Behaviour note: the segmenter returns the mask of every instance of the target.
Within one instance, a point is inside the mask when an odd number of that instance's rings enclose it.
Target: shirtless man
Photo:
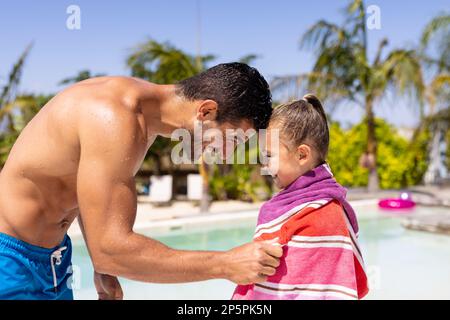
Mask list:
[[[257,70],[244,64],[232,63],[219,65],[175,85],[158,85],[134,78],[120,77],[101,77],[80,82],[61,92],[45,105],[20,134],[0,175],[0,299],[74,299],[70,288],[71,244],[66,232],[77,216],[95,269],[94,281],[100,299],[121,299],[123,295],[117,276],[145,282],[178,283],[220,278],[243,284],[263,281],[275,272],[283,250],[269,243],[249,243],[225,252],[175,250],[155,240],[133,232],[137,202],[134,177],[142,162],[147,151],[157,136],[169,137],[174,129],[184,128],[192,132],[195,120],[201,121],[203,129],[216,128],[223,131],[228,128],[256,129],[265,128],[271,113],[271,98],[267,83]]]

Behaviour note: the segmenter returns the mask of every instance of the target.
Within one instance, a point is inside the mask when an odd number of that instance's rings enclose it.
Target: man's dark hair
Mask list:
[[[266,128],[270,118],[272,110],[272,101],[268,83],[256,69],[245,64],[236,62],[232,63],[219,64],[197,75],[179,82],[177,86],[179,94],[190,100],[204,100],[208,99],[213,100],[218,104],[217,119],[219,123],[229,122],[237,125],[242,120],[250,120],[256,130]]]

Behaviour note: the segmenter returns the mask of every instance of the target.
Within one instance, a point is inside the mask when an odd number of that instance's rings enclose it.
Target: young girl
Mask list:
[[[325,161],[329,144],[329,134],[326,116],[320,101],[314,95],[306,95],[303,99],[277,107],[273,112],[267,132],[266,152],[269,159],[268,168],[277,186],[283,189],[261,207],[254,237],[255,241],[272,240],[283,246],[284,253],[274,275],[269,277],[266,282],[248,285],[238,285],[232,299],[362,299],[368,292],[367,280],[360,249],[357,242],[358,228],[355,213],[345,198],[346,190],[337,183]],[[278,149],[271,145],[271,137],[278,129],[279,139]]]

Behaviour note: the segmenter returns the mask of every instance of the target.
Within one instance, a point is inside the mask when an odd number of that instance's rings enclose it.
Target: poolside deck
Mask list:
[[[172,201],[169,205],[165,206],[156,205],[151,203],[147,196],[138,196],[138,202],[135,228],[139,229],[152,224],[162,224],[166,222],[179,221],[187,221],[186,219],[218,215],[225,213],[257,211],[263,202],[251,203],[233,200],[229,201],[216,201],[212,203],[208,213],[200,213],[198,205],[189,201]],[[415,187],[409,190],[413,192],[414,199],[419,205],[434,206],[448,206],[450,209],[450,188],[432,187],[427,186],[425,187]],[[382,190],[376,193],[368,193],[364,188],[359,189],[350,189],[347,197],[349,201],[377,201],[377,199],[389,197],[398,197],[400,190]],[[418,217],[414,216],[414,221],[405,222],[408,228],[418,228],[430,230],[441,230],[446,224],[447,218],[443,217],[444,222],[440,222],[441,214],[439,217],[435,217],[433,221],[427,217]],[[70,228],[68,233],[73,238],[81,238],[81,232],[76,220]]]
[[[402,225],[407,229],[437,233],[445,234],[450,235],[450,213],[446,214],[436,214],[423,216],[419,216],[407,218],[403,221]]]
[[[413,197],[414,201],[420,205],[431,206],[450,207],[450,186],[417,186],[402,190],[381,190],[378,192],[372,193],[368,193],[364,188],[360,188],[350,189],[347,197],[350,201],[354,200],[371,199],[377,199],[394,197],[398,197],[401,191],[406,191],[411,193]]]

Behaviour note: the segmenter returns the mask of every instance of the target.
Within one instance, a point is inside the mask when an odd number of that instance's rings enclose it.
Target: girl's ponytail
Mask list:
[[[303,99],[313,106],[313,107],[322,117],[326,122],[326,115],[323,107],[321,102],[320,101],[315,95],[311,94],[307,94],[303,96]]]

